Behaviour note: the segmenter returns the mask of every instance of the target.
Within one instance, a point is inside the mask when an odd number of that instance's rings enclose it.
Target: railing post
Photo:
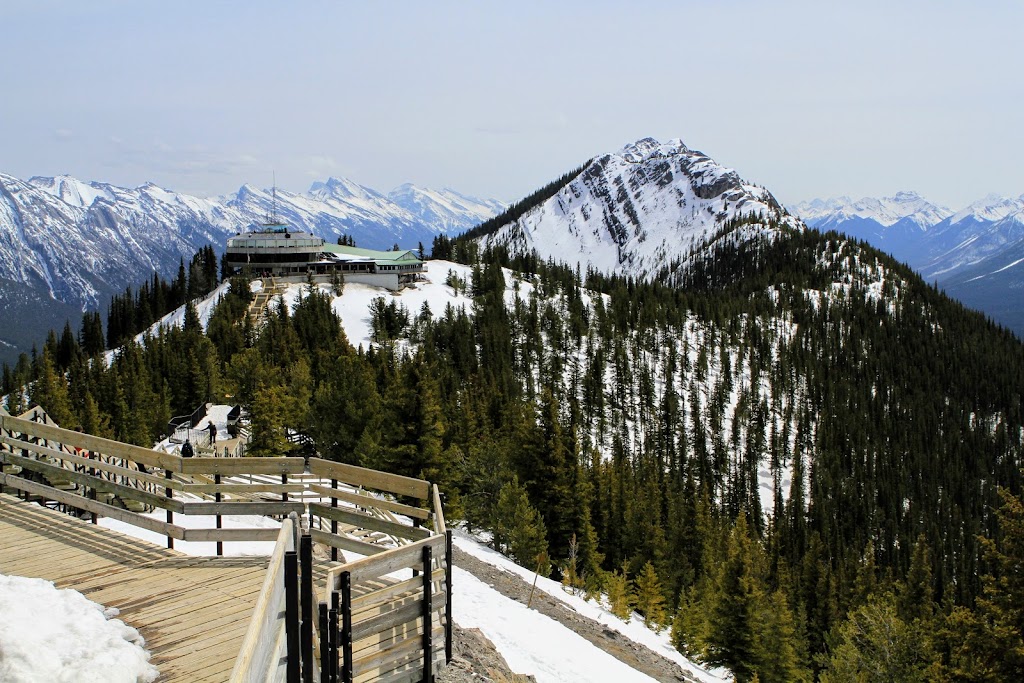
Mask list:
[[[328,606],[326,602],[319,602],[318,607],[318,615],[320,638],[320,683],[334,683],[331,676],[331,666],[330,627]]]
[[[314,597],[312,575],[312,541],[309,533],[304,533],[300,540],[300,570],[301,590],[300,595],[301,617],[301,641],[302,675],[303,683],[313,683],[313,603]]]
[[[448,529],[446,533],[445,581],[446,595],[445,622],[445,649],[446,663],[450,663],[452,659],[453,635],[452,598],[452,578],[453,556],[452,551],[453,547],[452,536],[452,530]]]
[[[286,607],[285,613],[286,649],[286,679],[288,683],[300,683],[300,655],[298,562],[296,550],[290,550],[285,552],[284,569]]]
[[[424,653],[422,682],[427,683],[433,683],[433,643],[432,632],[433,628],[432,621],[432,583],[431,579],[432,547],[428,545],[423,547],[423,592],[424,590],[422,615],[423,621],[423,649]]]
[[[288,481],[287,474],[288,473],[284,472],[281,475],[281,481],[282,485],[287,485]],[[288,495],[287,491],[282,491],[282,502],[288,502]]]
[[[173,524],[173,511],[169,509],[166,512],[166,522],[169,524]],[[168,485],[165,489],[165,497],[173,499],[173,489]],[[174,548],[174,539],[168,534],[167,541],[167,546],[170,550]],[[165,479],[169,481],[173,478],[173,474],[171,470],[165,470]]]
[[[94,501],[98,499],[96,488],[93,487],[89,489],[89,498]],[[95,525],[98,524],[98,514],[95,512],[91,512],[91,523]],[[90,465],[89,472],[90,477],[96,478],[96,471],[94,467]],[[89,451],[90,464],[93,459],[99,457],[96,453]]]
[[[353,683],[353,660],[352,623],[351,588],[351,574],[347,572],[342,572],[340,591],[342,625],[341,632],[341,648],[344,653],[341,672],[341,683]]]
[[[337,536],[338,532],[338,521],[331,519],[331,531],[332,535]],[[338,548],[332,546],[331,551],[331,558],[334,562],[338,561]],[[331,508],[338,508],[338,501],[336,497],[332,495],[331,504]],[[333,490],[338,488],[338,479],[331,479],[331,486]]]
[[[413,518],[412,523],[413,527],[417,529],[421,527],[421,521],[417,518]],[[412,573],[413,577],[419,576],[419,572],[416,568],[412,568]],[[429,570],[427,573],[429,574]]]
[[[223,556],[223,541],[218,540],[216,544],[216,556]],[[222,529],[222,516],[218,513],[216,516],[216,529]],[[221,474],[214,474],[214,483],[219,486],[221,483]],[[222,498],[219,489],[215,493],[215,502],[221,502]]]

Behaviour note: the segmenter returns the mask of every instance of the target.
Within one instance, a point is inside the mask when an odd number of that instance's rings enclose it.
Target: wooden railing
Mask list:
[[[336,647],[331,646],[332,639],[321,643],[321,660],[337,667],[329,680],[345,683],[372,681],[395,683],[431,681],[438,668],[451,659],[451,604],[452,558],[451,533],[446,529],[438,488],[428,484],[415,492],[433,505],[433,531],[410,543],[332,568],[328,573],[325,591],[320,606],[320,629],[323,634],[339,628]]]
[[[319,543],[331,549],[332,565],[320,590],[311,586],[311,570],[301,571],[309,590],[302,590],[304,646],[314,647],[327,681],[431,681],[439,666],[451,659],[451,539],[445,525],[439,490],[429,482],[315,458],[248,458],[182,457],[0,414],[0,493],[6,488],[93,515],[108,517],[166,536],[168,548],[177,541],[215,541],[220,555],[223,543],[239,541],[277,541],[260,602],[240,657],[247,671],[265,672],[264,659],[273,660],[278,643],[269,633],[268,615],[280,614],[279,599],[280,558],[295,550],[298,517],[278,528],[222,528],[222,515],[264,515],[286,518],[291,512],[309,521],[309,534],[303,543]],[[174,523],[176,514],[214,516],[215,528],[192,529]],[[139,514],[112,503],[132,501],[166,512],[165,521]],[[58,478],[76,483],[77,491],[62,490],[50,484]],[[322,597],[314,617],[315,592]],[[363,556],[348,562],[342,553]]]
[[[286,564],[285,560],[288,553],[295,551],[295,536],[299,520],[293,514],[282,524],[263,584],[240,651],[229,679],[230,683],[264,683],[270,681],[285,681],[287,676],[287,621]]]

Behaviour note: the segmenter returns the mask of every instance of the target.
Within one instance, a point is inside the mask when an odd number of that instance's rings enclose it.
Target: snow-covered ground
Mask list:
[[[115,618],[118,611],[93,603],[76,590],[59,590],[48,580],[0,575],[0,682],[12,683],[149,683],[157,678],[159,671],[149,663],[149,654],[144,648],[144,640],[136,630]]]
[[[455,621],[462,627],[479,628],[495,645],[515,672],[536,674],[538,681],[556,681],[651,680],[646,676],[626,666],[627,672],[620,674],[614,667],[622,662],[606,663],[594,653],[610,656],[556,622],[494,591],[467,572],[456,569],[453,578],[455,589],[453,603]],[[714,683],[731,679],[725,671],[704,669],[687,659],[671,645],[668,629],[658,634],[644,625],[640,616],[635,614],[628,624],[612,614],[607,604],[570,594],[560,582],[537,576],[536,587],[566,604],[582,616],[600,623],[679,665],[699,680]],[[534,573],[461,531],[456,531],[453,540],[455,546],[476,558],[533,583]],[[578,655],[584,661],[579,670],[574,663],[563,671],[561,659],[570,660]],[[564,630],[568,636],[557,631],[554,626]],[[545,624],[534,623],[536,619],[544,620]]]
[[[652,681],[557,622],[506,597],[467,572],[456,567],[454,574],[453,620],[463,628],[478,628],[492,641],[514,671],[534,675],[540,683],[561,683],[601,681]],[[43,625],[26,630],[23,624],[37,624],[30,616],[28,605],[47,605],[39,610],[58,615],[51,620],[56,624],[75,620],[61,617],[73,602],[89,604],[96,615],[103,616],[103,608],[90,603],[75,591],[56,591],[48,581],[0,577],[0,654],[0,681],[22,683],[41,681],[150,681],[143,670],[131,669],[128,679],[111,676],[89,677],[78,672],[58,674],[52,672],[70,666],[70,653],[102,641],[103,649],[92,657],[116,658],[120,667],[136,666],[135,661],[146,662],[148,656],[134,644],[140,655],[117,649],[118,638],[104,635],[99,642],[96,627],[69,626],[69,633],[57,632],[57,626]],[[559,599],[584,616],[597,621],[673,661],[692,673],[698,680],[713,683],[726,680],[719,672],[708,672],[686,659],[670,645],[667,631],[657,634],[645,627],[638,616],[626,624],[611,614],[605,605],[566,593],[560,583],[542,578],[537,581],[538,588]],[[460,549],[488,563],[532,581],[533,573],[460,532],[454,539]],[[43,677],[25,677],[19,668],[16,675],[5,670],[7,651],[17,652],[12,667],[31,660],[46,661],[49,667]],[[109,519],[101,519],[99,525],[164,547],[165,537]],[[228,542],[224,544],[224,555],[269,555],[273,542]],[[275,528],[278,523],[264,517],[223,517],[224,528]],[[189,543],[175,542],[175,549],[190,555],[206,556],[215,554],[215,543]],[[211,528],[214,524],[212,517],[175,515],[175,523],[192,528]],[[19,597],[27,591],[10,587],[13,580],[50,587],[48,592],[38,587],[27,601]],[[118,621],[110,621],[119,638],[142,642],[135,631]],[[60,657],[51,656],[56,650],[45,644],[61,640]],[[162,519],[163,511],[148,515]]]
[[[223,551],[225,556],[268,556],[272,554],[275,543],[270,541],[232,541],[223,543]],[[98,525],[166,548],[166,536],[130,525],[110,518],[100,518]],[[239,528],[280,528],[280,523],[268,517],[224,515],[222,519],[222,528],[228,529]],[[191,556],[216,556],[216,542],[195,542],[175,541],[174,546],[175,550]],[[174,524],[185,528],[196,529],[211,529],[216,527],[216,516],[188,515],[179,514],[174,516]],[[166,521],[166,513],[163,509],[143,515],[159,521]]]

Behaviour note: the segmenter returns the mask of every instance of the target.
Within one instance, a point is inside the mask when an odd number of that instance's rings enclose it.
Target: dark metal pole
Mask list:
[[[330,640],[329,611],[327,603],[323,602],[319,602],[318,607],[318,615],[320,638],[320,679],[321,683],[333,683],[331,676],[330,653],[331,655]]]
[[[353,656],[352,627],[351,584],[351,575],[348,571],[341,574],[341,575],[341,584],[340,588],[342,625],[341,634],[341,648],[344,654],[341,675],[342,683],[353,683]]]
[[[173,512],[169,508],[166,512],[166,520],[168,524],[173,524]],[[174,548],[174,539],[168,534],[167,541],[167,546],[170,550]],[[169,498],[173,498],[173,490],[169,485],[165,489],[165,496]],[[173,474],[171,470],[165,470],[165,479],[169,481],[173,478]]]
[[[413,518],[412,523],[414,528],[419,529],[421,526],[421,521],[417,518]],[[419,576],[419,571],[413,567],[412,573],[414,578],[415,577]]]
[[[337,520],[331,520],[331,531],[332,535],[336,536],[338,532],[338,524]],[[332,561],[338,561],[338,548],[332,546],[331,551],[331,557]],[[332,495],[331,504],[331,508],[337,508],[338,504],[338,501],[336,497]],[[338,483],[338,479],[331,479],[331,485],[332,489],[337,489]]]
[[[423,673],[422,682],[427,683],[433,683],[433,664],[432,611],[432,583],[431,579],[432,549],[430,545],[423,547],[423,565],[424,569],[423,578],[423,635]]]
[[[216,552],[217,556],[223,556],[223,541],[218,540],[216,544]],[[216,529],[222,529],[222,516],[218,513],[216,516]],[[221,484],[221,474],[215,474],[214,477],[216,486]],[[219,489],[215,493],[215,502],[221,502],[222,498]]]
[[[450,663],[452,659],[453,636],[452,595],[452,578],[453,558],[452,545],[453,547],[452,532],[449,528],[446,532],[445,580],[446,596],[445,621],[445,649],[446,663]]]
[[[286,672],[286,679],[288,683],[300,683],[300,650],[298,576],[298,560],[296,551],[292,550],[285,553],[284,568],[286,608],[285,617],[286,643],[287,647],[286,656],[287,665]]]
[[[329,613],[331,660],[330,674],[332,683],[339,683],[340,679],[341,665],[339,651],[339,644],[340,633],[339,628],[340,594],[336,589],[331,595],[331,605]]]
[[[288,482],[287,477],[287,473],[282,473],[281,478],[281,483],[285,486]],[[288,495],[287,491],[282,491],[282,502],[288,502]]]
[[[302,679],[304,683],[312,683],[313,679],[313,596],[312,565],[312,543],[311,536],[307,533],[300,538],[300,558],[301,570],[300,574],[301,586],[300,598],[301,614],[301,639]]]

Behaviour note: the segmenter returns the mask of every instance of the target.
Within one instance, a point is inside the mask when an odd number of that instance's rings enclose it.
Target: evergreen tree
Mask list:
[[[288,441],[285,424],[287,413],[286,403],[287,399],[284,387],[280,386],[267,387],[260,384],[250,410],[251,437],[246,454],[253,457],[272,457],[288,455],[292,449],[292,444]]]
[[[755,633],[759,604],[764,598],[754,541],[749,537],[745,517],[740,515],[729,538],[726,560],[719,571],[715,600],[709,610],[709,628],[707,638],[707,661],[712,665],[728,667],[738,681],[749,681],[757,669]]]
[[[867,604],[857,609],[839,626],[838,642],[821,676],[822,683],[856,682],[881,683],[896,681],[911,683],[935,680],[929,669],[935,660],[929,646],[929,639],[924,633],[900,619],[897,613],[894,595],[888,593],[881,596],[872,596]]]
[[[547,543],[543,521],[537,511],[530,504],[525,490],[519,483],[514,474],[512,480],[505,484],[500,491],[493,521],[493,542],[496,548],[505,553],[526,567],[541,566],[541,573],[546,573]]]
[[[667,622],[667,617],[664,606],[665,600],[661,583],[652,563],[647,561],[635,581],[636,609],[644,616],[644,624],[656,632],[660,632]]]
[[[976,681],[1011,681],[1024,680],[1024,557],[1024,501],[1006,490],[1001,489],[1002,506],[997,510],[998,536],[982,539],[986,559],[991,569],[983,578],[983,593],[974,612],[962,607],[955,608],[949,617],[941,637],[947,661],[943,671],[955,680]]]
[[[625,565],[619,571],[610,572],[605,576],[604,583],[611,611],[615,616],[627,623],[630,621],[636,601],[636,597],[629,580]]]

